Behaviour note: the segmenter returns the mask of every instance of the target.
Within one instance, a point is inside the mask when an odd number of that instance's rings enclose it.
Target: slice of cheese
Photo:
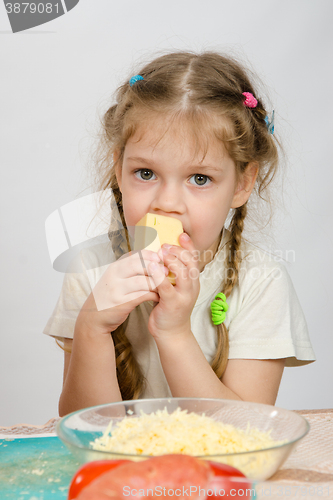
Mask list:
[[[135,229],[134,248],[135,251],[146,249],[156,252],[159,250],[164,243],[172,245],[180,246],[179,241],[179,237],[183,232],[183,227],[181,221],[172,217],[150,214],[152,213],[147,213],[136,225]],[[175,276],[170,272],[168,276],[171,283],[175,285]]]

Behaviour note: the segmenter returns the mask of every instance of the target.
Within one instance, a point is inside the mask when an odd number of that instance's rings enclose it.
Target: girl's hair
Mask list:
[[[214,52],[207,52],[200,54],[180,52],[161,56],[142,68],[139,72],[143,79],[130,86],[127,80],[118,90],[116,96],[116,104],[110,107],[104,116],[102,140],[100,144],[101,152],[97,166],[101,189],[112,188],[125,229],[126,227],[122,204],[122,197],[115,174],[115,166],[122,161],[125,147],[128,140],[152,118],[161,117],[165,118],[166,127],[173,123],[186,124],[192,132],[200,149],[205,156],[212,135],[223,143],[236,166],[236,174],[240,177],[250,162],[256,162],[259,170],[254,190],[262,199],[262,193],[268,186],[274,176],[278,160],[278,154],[275,140],[268,130],[265,121],[267,114],[262,101],[255,91],[244,69],[235,60]],[[132,353],[131,345],[124,332],[123,324],[113,334],[116,353],[118,379],[123,399],[135,399],[141,395],[144,385],[144,378]],[[221,285],[221,291],[228,297],[238,280],[241,257],[240,248],[245,217],[247,212],[247,204],[235,209],[229,226],[230,234],[228,245],[225,280]],[[226,325],[222,324],[217,327],[217,350],[211,365],[217,376],[221,378],[226,367],[229,347],[228,332]],[[243,92],[251,92],[259,103],[252,109],[245,106]]]

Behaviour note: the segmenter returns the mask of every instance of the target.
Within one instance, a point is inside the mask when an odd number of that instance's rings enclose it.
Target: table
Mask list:
[[[276,474],[268,480],[257,485],[257,499],[278,499],[284,498],[310,500],[333,498],[333,408],[323,410],[304,410],[296,412],[302,415],[309,421],[311,428],[309,433],[297,446],[291,455]],[[55,418],[41,426],[36,426],[24,424],[8,427],[0,427],[0,439],[16,438],[30,436],[55,436],[55,425],[59,419]],[[25,500],[29,500],[29,496],[21,496]],[[43,500],[43,497],[34,497]]]

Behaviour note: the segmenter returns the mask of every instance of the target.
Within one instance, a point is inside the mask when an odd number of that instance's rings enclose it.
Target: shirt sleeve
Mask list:
[[[243,292],[238,298],[240,305],[238,312],[232,319],[229,326],[229,338],[230,342],[229,359],[277,359],[286,358],[286,366],[295,366],[309,363],[315,360],[315,356],[311,344],[305,318],[294,288],[288,273],[284,266],[278,262],[266,269],[261,269],[255,278],[251,274],[251,269],[241,278],[243,282],[241,288]]]
[[[59,340],[66,338],[73,338],[75,325],[77,317],[84,303],[92,291],[98,281],[110,264],[116,260],[114,253],[109,243],[102,243],[91,248],[83,249],[75,258],[75,265],[70,268],[78,270],[80,272],[69,272],[65,273],[62,289],[58,300],[54,310],[46,325],[43,333],[54,337]]]
[[[43,333],[54,337],[58,339],[67,338],[73,338],[75,325],[77,317],[85,301],[92,291],[89,281],[85,273],[66,273],[64,279],[61,293],[54,310],[46,325]]]

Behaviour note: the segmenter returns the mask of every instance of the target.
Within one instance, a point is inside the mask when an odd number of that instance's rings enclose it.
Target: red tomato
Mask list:
[[[108,471],[100,475],[79,493],[77,500],[123,500],[125,496],[130,500],[137,500],[137,497],[150,495],[168,497],[167,491],[171,490],[175,491],[179,500],[189,496],[194,500],[198,500],[198,492],[206,487],[212,475],[212,471],[208,463],[191,456],[182,454],[174,454],[170,455],[157,456],[138,462],[132,462],[121,465],[116,469]]]
[[[252,483],[242,472],[235,468],[226,464],[223,464],[209,461],[209,464],[215,476],[211,479],[207,488],[208,496],[214,499],[223,497],[235,499],[246,499],[255,498],[254,488],[252,490]]]
[[[208,497],[212,496],[214,498],[225,496],[235,499],[244,498],[250,498],[252,490],[250,490],[252,484],[248,481],[238,483],[230,479],[233,477],[246,478],[242,472],[235,468],[228,465],[215,462],[203,461],[206,464],[208,464],[213,474],[207,487]],[[75,500],[83,489],[104,473],[112,470],[123,464],[132,462],[128,460],[107,460],[91,462],[86,464],[79,469],[73,478],[70,487],[68,495],[68,500]],[[180,472],[178,465],[179,461],[186,460],[187,456],[171,455],[158,458],[158,475],[161,481],[163,475],[165,480],[170,474],[171,466],[175,466],[176,470]],[[198,475],[205,475],[204,468],[201,472],[201,467],[195,471],[196,464],[188,464],[186,475],[188,477],[180,481],[189,484],[188,481],[193,474],[198,480]],[[123,474],[127,480],[131,475],[130,470],[121,468],[123,473],[118,475],[111,474],[110,479],[108,479],[109,474],[104,477],[102,481],[108,482],[113,476],[118,483]],[[139,476],[145,476],[145,469],[150,467],[150,459],[143,462],[133,462],[134,468],[141,463]],[[100,489],[96,482],[96,491]],[[201,463],[204,465],[201,461],[198,461],[198,467]],[[204,482],[202,482],[200,487],[204,487]],[[194,477],[191,482],[195,485]],[[194,459],[188,456],[189,461]],[[161,482],[156,478],[158,485]],[[178,477],[176,483],[182,478]]]
[[[122,460],[106,460],[90,462],[85,464],[77,471],[72,480],[70,486],[68,494],[68,500],[73,500],[77,497],[81,490],[93,481],[98,476],[105,472],[113,469],[121,464],[129,462],[129,460]]]
[[[214,476],[227,476],[242,477],[246,477],[241,471],[229,465],[216,462],[208,461],[209,464],[212,470],[213,470]]]

